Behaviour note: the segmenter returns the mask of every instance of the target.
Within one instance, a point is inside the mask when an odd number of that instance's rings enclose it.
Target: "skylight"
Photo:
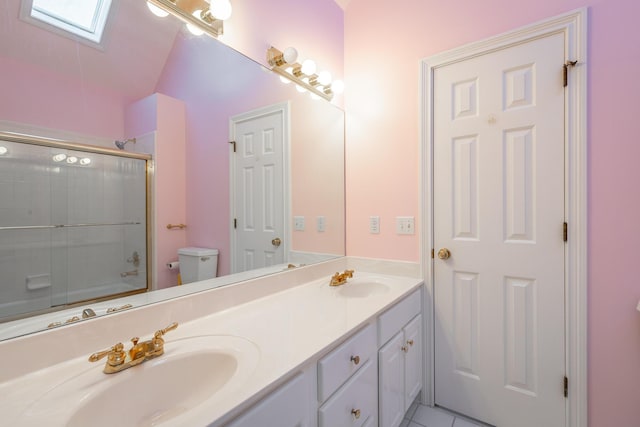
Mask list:
[[[81,37],[97,44],[101,43],[102,37],[110,8],[111,0],[32,0],[29,15],[31,18],[77,36]]]

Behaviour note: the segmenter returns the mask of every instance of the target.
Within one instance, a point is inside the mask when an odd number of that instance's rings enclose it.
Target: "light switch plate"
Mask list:
[[[411,235],[415,234],[415,222],[414,217],[396,217],[396,231],[398,235]]]
[[[319,216],[316,218],[317,232],[325,232],[326,228],[326,220],[324,216]]]
[[[297,231],[304,231],[305,229],[305,217],[303,216],[294,216],[294,230]]]
[[[370,216],[369,221],[369,230],[371,234],[379,234],[380,232],[380,217],[378,216]]]

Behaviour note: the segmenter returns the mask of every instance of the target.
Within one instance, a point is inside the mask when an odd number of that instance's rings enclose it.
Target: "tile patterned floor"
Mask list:
[[[483,424],[476,423],[440,408],[434,408],[422,405],[415,401],[405,415],[405,418],[399,427],[483,427]]]

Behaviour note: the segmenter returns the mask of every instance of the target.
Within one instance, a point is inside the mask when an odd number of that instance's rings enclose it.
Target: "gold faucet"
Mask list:
[[[332,276],[330,282],[330,286],[339,286],[344,284],[347,282],[347,278],[352,278],[353,276],[354,270],[346,270],[341,274],[337,272]]]
[[[178,323],[174,322],[165,328],[160,330],[156,331],[153,338],[147,341],[139,342],[139,338],[135,337],[131,339],[133,344],[131,348],[128,352],[124,352],[124,344],[118,343],[106,350],[95,353],[90,356],[88,360],[91,362],[95,362],[107,356],[107,360],[104,367],[103,372],[107,374],[116,373],[154,358],[160,356],[164,353],[164,339],[161,337],[168,332],[177,328]]]

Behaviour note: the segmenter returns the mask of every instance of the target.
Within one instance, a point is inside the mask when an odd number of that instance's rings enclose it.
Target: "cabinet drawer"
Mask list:
[[[323,402],[354,373],[376,354],[376,344],[375,329],[373,325],[368,325],[335,349],[330,353],[318,362],[318,401]]]
[[[372,361],[368,361],[360,370],[323,405],[320,408],[318,412],[318,427],[362,427],[366,425],[377,425],[377,364]],[[353,413],[358,410],[358,419]]]
[[[378,345],[382,346],[390,339],[421,311],[421,292],[418,290],[410,295],[379,316],[378,321]]]

